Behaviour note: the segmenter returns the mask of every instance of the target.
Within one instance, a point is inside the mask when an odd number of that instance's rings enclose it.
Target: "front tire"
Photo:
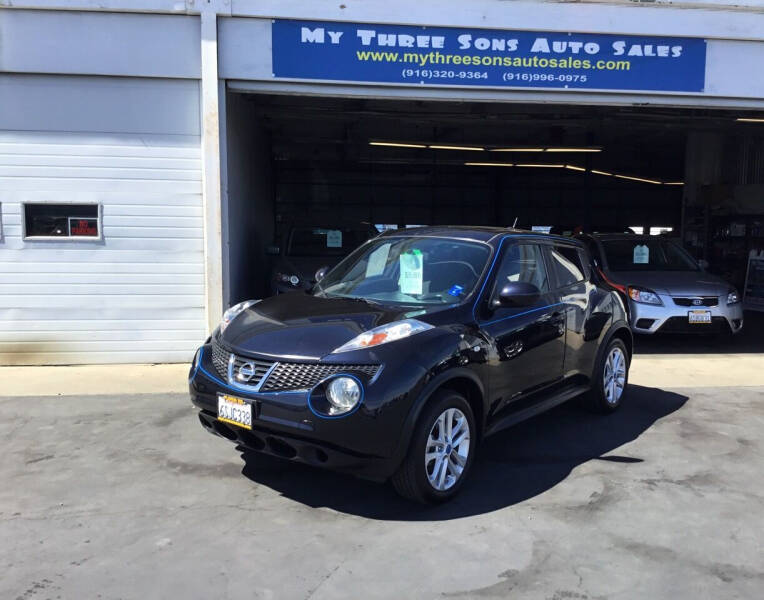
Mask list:
[[[592,411],[606,414],[614,412],[621,405],[628,382],[628,374],[630,363],[629,353],[623,341],[616,337],[610,341],[595,370],[590,391],[585,398],[585,405]]]
[[[412,437],[410,448],[400,468],[392,477],[392,483],[399,494],[409,499],[422,503],[440,503],[451,499],[459,492],[471,467],[477,438],[474,417],[470,405],[462,395],[454,391],[445,389],[436,392],[418,421]]]

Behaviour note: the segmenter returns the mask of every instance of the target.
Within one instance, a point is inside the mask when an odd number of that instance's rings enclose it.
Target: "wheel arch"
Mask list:
[[[595,380],[596,370],[600,364],[604,353],[607,347],[613,338],[617,338],[621,340],[627,348],[629,364],[632,358],[634,345],[632,332],[627,322],[622,320],[618,320],[611,325],[603,337],[598,349],[591,376],[591,381]]]
[[[608,344],[613,338],[618,338],[622,340],[627,349],[630,362],[633,355],[633,334],[628,326],[626,326],[617,328],[608,340]]]
[[[485,427],[485,416],[486,412],[485,399],[485,391],[482,381],[473,371],[463,368],[457,368],[440,373],[426,384],[411,409],[407,418],[394,456],[396,464],[400,464],[408,450],[415,427],[424,409],[437,391],[444,389],[455,391],[464,396],[472,409],[477,429],[477,441],[481,440]]]

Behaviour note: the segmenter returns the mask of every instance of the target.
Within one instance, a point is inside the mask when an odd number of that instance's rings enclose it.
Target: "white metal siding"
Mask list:
[[[0,76],[0,105],[17,107],[12,115],[0,114],[0,208],[3,226],[0,241],[0,364],[47,364],[187,361],[205,335],[203,227],[197,81],[21,76]],[[22,239],[22,206],[23,202],[97,202],[102,204],[103,241],[38,241]],[[31,130],[35,123],[45,123],[46,131]],[[101,131],[108,116],[112,132]],[[75,122],[77,131],[68,130]]]

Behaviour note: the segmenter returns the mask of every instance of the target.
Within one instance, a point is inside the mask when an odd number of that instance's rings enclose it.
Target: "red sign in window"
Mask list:
[[[91,219],[69,218],[70,230],[70,236],[77,236],[98,237],[98,224],[97,219]]]

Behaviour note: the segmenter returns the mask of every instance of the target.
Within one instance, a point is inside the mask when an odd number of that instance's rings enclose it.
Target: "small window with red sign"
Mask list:
[[[100,229],[99,208],[98,204],[65,204],[32,203],[24,205],[25,238],[96,238],[100,238]]]

